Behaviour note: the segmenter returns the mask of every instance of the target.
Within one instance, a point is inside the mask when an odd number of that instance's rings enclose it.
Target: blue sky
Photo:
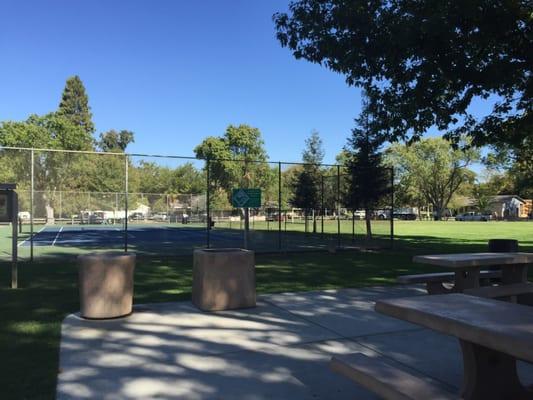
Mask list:
[[[135,131],[136,140],[128,152],[192,155],[194,147],[206,136],[222,134],[228,124],[246,123],[261,129],[271,160],[299,161],[305,139],[314,128],[320,132],[326,151],[325,162],[332,162],[344,144],[360,108],[360,91],[346,86],[343,77],[317,65],[295,60],[289,51],[281,47],[275,37],[272,14],[287,9],[288,0],[253,1],[249,0],[170,1],[108,0],[79,1],[55,0],[40,1],[3,0],[0,30],[0,53],[3,59],[0,65],[0,120],[22,120],[32,113],[43,114],[56,109],[67,77],[78,74],[86,86],[97,132],[115,128]]]

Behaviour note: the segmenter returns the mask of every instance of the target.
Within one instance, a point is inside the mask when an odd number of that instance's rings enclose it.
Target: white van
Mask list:
[[[18,211],[18,216],[19,220],[23,221],[27,221],[31,219],[31,216],[29,212],[25,211],[20,211],[19,213]]]

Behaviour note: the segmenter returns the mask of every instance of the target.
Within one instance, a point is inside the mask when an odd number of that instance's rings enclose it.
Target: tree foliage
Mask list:
[[[124,152],[129,144],[134,142],[134,134],[132,131],[124,130],[117,131],[113,129],[106,132],[100,134],[100,139],[98,143],[99,148],[103,151],[108,152]]]
[[[273,182],[272,172],[267,162],[268,158],[259,129],[246,125],[229,125],[223,136],[219,137],[212,136],[205,139],[194,150],[197,157],[208,161],[211,186],[215,195],[215,199],[221,197],[221,193],[216,194],[214,188],[219,188],[224,191],[229,202],[231,194],[233,188],[268,188]]]
[[[292,203],[295,207],[303,209],[307,215],[309,211],[318,209],[320,206],[321,177],[322,177],[321,165],[324,155],[323,144],[317,131],[312,131],[310,137],[305,140],[305,147],[302,153],[303,166],[296,178],[294,182],[294,187]]]
[[[447,131],[446,137],[458,143],[465,134],[471,136],[473,145],[492,143],[508,143],[516,146],[531,133],[533,122],[532,102],[533,90],[533,30],[531,0],[477,0],[473,1],[411,0],[295,0],[290,3],[289,12],[274,14],[278,40],[282,45],[289,48],[295,57],[319,64],[344,75],[348,84],[365,88],[374,109],[379,130],[391,140],[419,139],[432,125]],[[474,98],[486,99],[494,95],[498,100],[488,116],[480,119],[471,113],[469,107]]]
[[[83,83],[77,75],[67,79],[66,83],[59,106],[58,114],[68,119],[73,125],[81,127],[87,134],[92,134],[94,131],[94,126],[86,92]]]
[[[467,167],[473,162],[479,159],[479,154],[477,150],[471,148],[466,150],[453,149],[447,140],[440,138],[431,138],[409,145],[394,144],[387,151],[387,162],[395,166],[395,172],[400,187],[408,186],[410,190],[417,192],[417,196],[423,197],[427,203],[432,205],[437,219],[441,219],[452,197],[463,184],[474,179],[474,175]]]
[[[352,134],[345,149],[348,187],[344,195],[344,204],[352,209],[365,209],[367,238],[372,238],[371,221],[372,213],[384,198],[386,194],[390,192],[389,174],[383,164],[380,149],[383,144],[383,138],[375,129],[368,104],[364,102],[362,114],[356,119],[356,127],[352,130]]]

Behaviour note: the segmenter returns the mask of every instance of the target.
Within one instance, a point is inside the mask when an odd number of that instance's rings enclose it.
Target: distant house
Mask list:
[[[523,219],[527,218],[532,209],[531,200],[525,200],[517,195],[497,195],[495,196],[491,196],[488,208],[485,212],[490,212],[495,219]],[[461,198],[462,204],[461,210],[464,212],[469,211],[476,211],[475,200],[471,198]]]
[[[489,208],[493,216],[499,219],[510,219],[527,218],[528,216],[526,202],[527,201],[516,195],[499,195],[491,197]]]

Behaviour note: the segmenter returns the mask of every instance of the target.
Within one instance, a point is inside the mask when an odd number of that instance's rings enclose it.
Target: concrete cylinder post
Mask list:
[[[80,313],[83,318],[94,319],[100,319],[115,318],[127,315],[132,312],[133,296],[133,279],[136,257],[134,253],[113,252],[115,253],[97,253],[78,256],[79,276]]]

